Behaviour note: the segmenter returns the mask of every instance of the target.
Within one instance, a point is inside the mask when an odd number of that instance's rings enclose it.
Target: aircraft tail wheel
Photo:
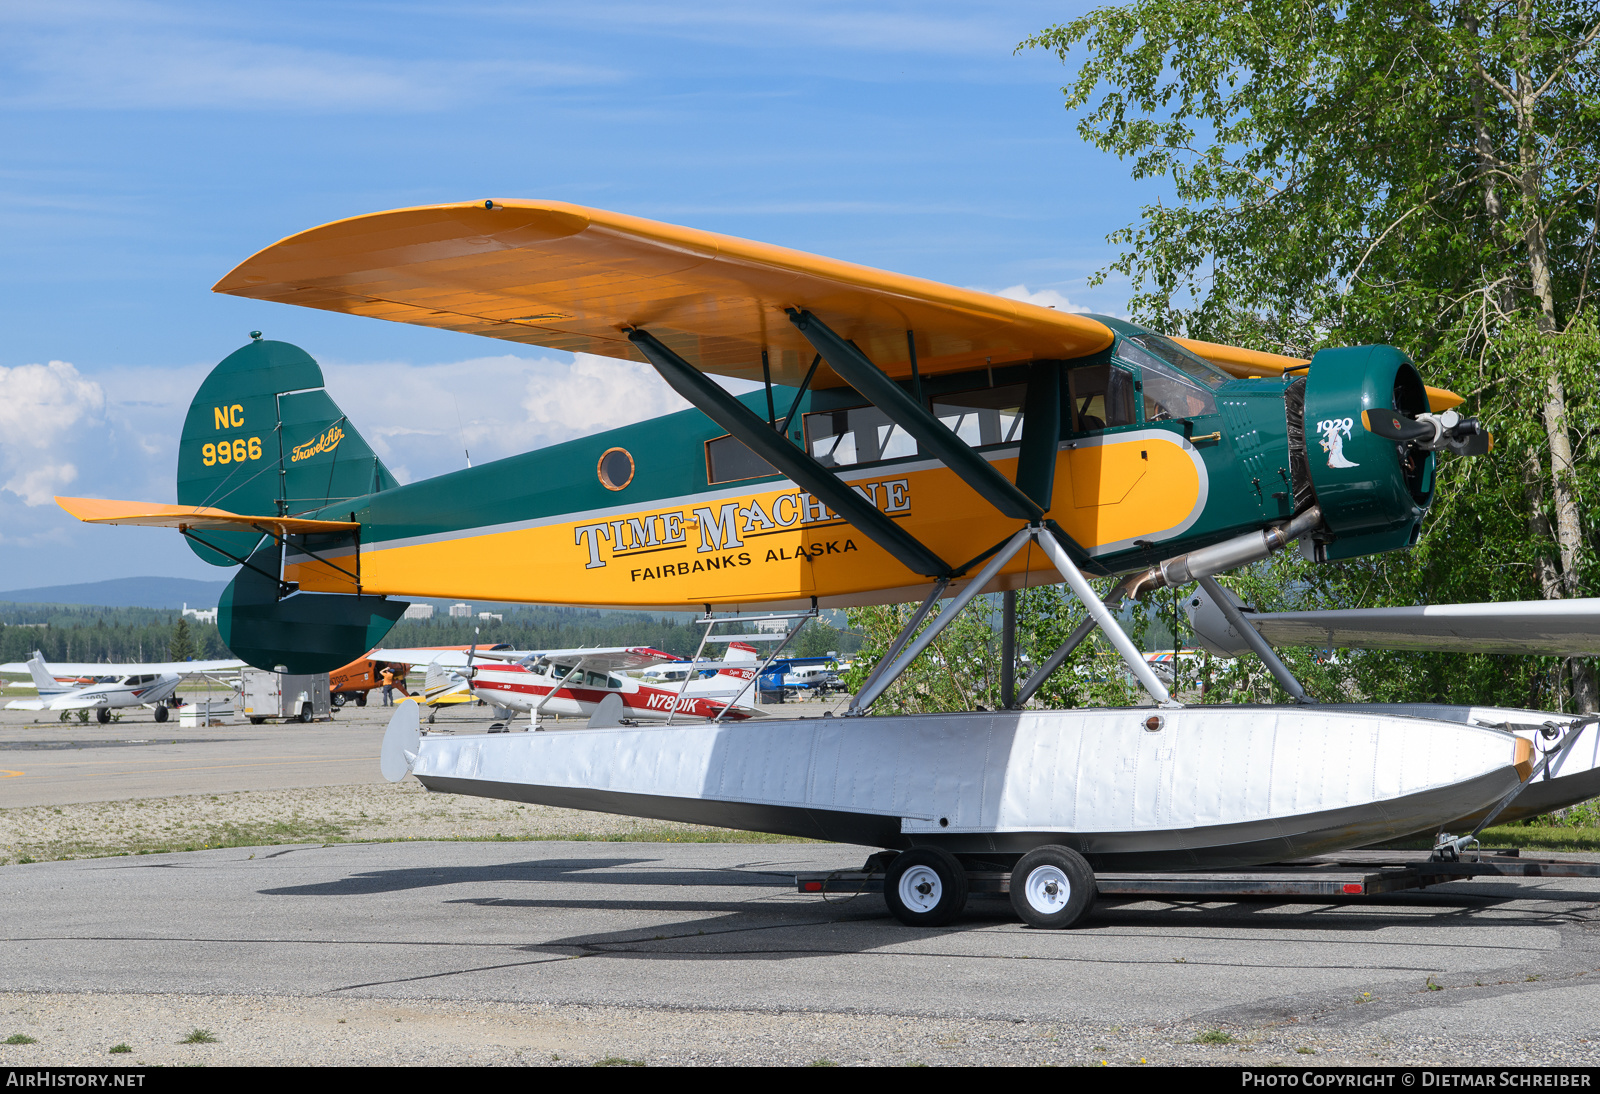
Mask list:
[[[1048,845],[1037,848],[1023,856],[1013,871],[1010,880],[1010,900],[1016,914],[1030,926],[1047,929],[1069,928],[1086,916],[1092,908],[1097,892],[1092,870],[1081,855],[1065,846]]]
[[[96,717],[98,722],[102,724],[110,723],[111,717],[109,709],[103,707],[96,710]]]
[[[363,691],[357,693],[355,701],[358,707],[363,707],[367,705],[367,692]]]
[[[169,713],[168,708],[164,705],[158,705],[154,711],[154,720],[159,723],[165,723],[168,719]]]
[[[905,851],[895,857],[887,872],[884,884],[885,899],[891,913],[905,925],[917,927],[936,927],[948,924],[959,916],[967,903],[969,889],[966,871],[951,854],[934,846]]]

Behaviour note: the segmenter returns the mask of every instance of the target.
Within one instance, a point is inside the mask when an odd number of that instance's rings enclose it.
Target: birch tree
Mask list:
[[[1497,435],[1491,456],[1447,463],[1422,545],[1407,553],[1286,575],[1293,586],[1344,605],[1583,596],[1594,592],[1595,505],[1600,502],[1600,339],[1593,298],[1600,187],[1600,9],[1589,0],[1358,0],[1348,3],[1223,0],[1134,0],[1042,31],[1018,47],[1054,50],[1075,71],[1063,92],[1083,140],[1126,161],[1134,178],[1165,178],[1174,197],[1145,207],[1139,221],[1111,235],[1123,252],[1105,272],[1130,277],[1134,317],[1165,331],[1305,356],[1326,345],[1384,342],[1409,351],[1430,383],[1459,390]],[[1422,687],[1441,699],[1555,702],[1593,711],[1598,698],[1593,664],[1575,660],[1552,675],[1536,658],[1423,657],[1356,657],[1358,684],[1371,694]]]

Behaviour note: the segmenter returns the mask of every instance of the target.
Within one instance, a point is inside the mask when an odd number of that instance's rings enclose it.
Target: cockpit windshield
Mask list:
[[[1218,412],[1212,390],[1227,380],[1227,376],[1197,358],[1191,358],[1169,340],[1157,335],[1144,334],[1136,337],[1126,337],[1119,341],[1116,354],[1120,359],[1141,369],[1144,418],[1146,422],[1185,419]],[[1165,348],[1171,356],[1181,358],[1183,367],[1154,351],[1150,343],[1165,343]]]
[[[1131,342],[1167,364],[1179,370],[1213,390],[1233,378],[1209,362],[1186,350],[1167,336],[1147,332],[1126,337],[1124,342]]]

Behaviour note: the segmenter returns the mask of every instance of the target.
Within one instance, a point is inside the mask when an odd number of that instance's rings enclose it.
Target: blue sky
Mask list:
[[[55,3],[0,6],[0,476],[0,589],[138,575],[221,577],[165,532],[77,526],[48,500],[55,493],[172,501],[176,434],[200,377],[256,329],[303,346],[323,363],[330,391],[405,481],[460,467],[463,433],[477,463],[682,406],[645,370],[465,336],[216,296],[208,287],[237,262],[280,237],[337,218],[406,205],[496,197],[550,197],[755,238],[952,283],[1098,311],[1121,312],[1126,290],[1116,281],[1091,290],[1086,279],[1113,256],[1104,239],[1158,193],[1079,141],[1058,90],[1070,74],[1052,54],[1012,52],[1027,34],[1085,11],[1088,3],[607,3]]]

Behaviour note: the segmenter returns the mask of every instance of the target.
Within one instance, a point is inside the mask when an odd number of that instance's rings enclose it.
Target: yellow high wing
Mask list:
[[[624,331],[637,326],[649,331],[704,372],[761,381],[763,351],[767,351],[773,382],[800,385],[816,353],[785,315],[785,308],[806,308],[856,345],[891,378],[910,378],[911,360],[907,331],[914,332],[918,370],[925,375],[1028,360],[1077,357],[1109,346],[1114,335],[1105,325],[1087,317],[757,242],[560,202],[497,201],[407,208],[338,221],[288,237],[251,256],[216,284],[217,292],[472,333],[556,349],[643,361]],[[841,382],[823,365],[812,386],[836,387]]]

